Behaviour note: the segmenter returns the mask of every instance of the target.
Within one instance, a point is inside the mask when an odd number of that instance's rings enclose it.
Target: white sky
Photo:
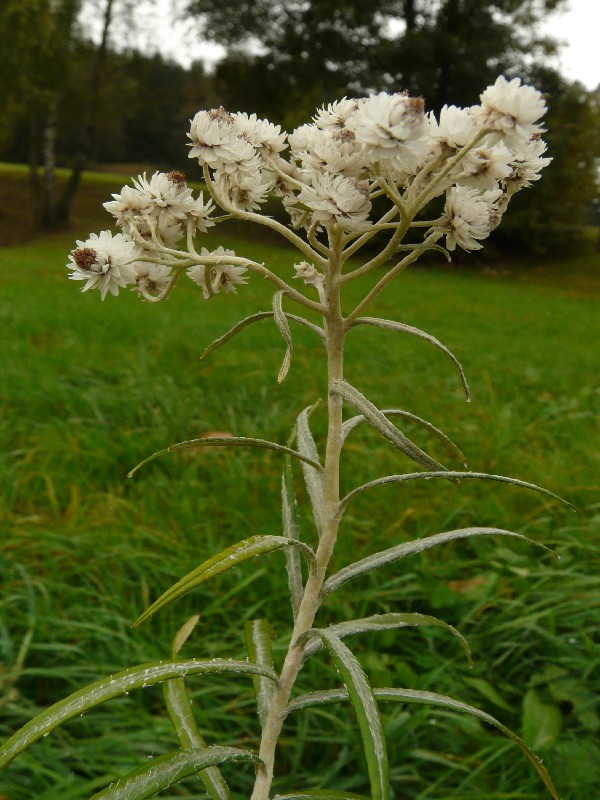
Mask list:
[[[551,62],[569,79],[581,81],[588,89],[593,89],[600,85],[600,0],[569,0],[566,11],[551,15],[541,30],[564,43],[561,54]],[[137,46],[146,51],[157,51],[187,67],[194,60],[202,59],[209,63],[214,63],[224,51],[220,46],[203,43],[192,20],[173,21],[171,9],[184,6],[186,0],[138,0],[135,12],[138,32],[128,44]],[[85,14],[84,18],[91,19],[91,15]]]

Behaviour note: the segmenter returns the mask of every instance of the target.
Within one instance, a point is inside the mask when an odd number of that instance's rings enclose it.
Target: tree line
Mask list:
[[[189,0],[186,13],[198,20],[199,35],[225,45],[228,54],[209,75],[200,63],[186,69],[157,55],[118,51],[110,43],[115,14],[135,11],[134,0],[98,0],[99,43],[93,43],[81,23],[81,0],[4,0],[0,12],[0,79],[5,97],[0,107],[0,159],[29,163],[33,214],[40,229],[66,221],[84,168],[103,163],[151,163],[158,167],[183,168],[188,164],[184,133],[189,119],[199,108],[219,105],[264,116],[290,130],[308,120],[316,107],[340,97],[403,89],[426,98],[427,106],[437,113],[444,104],[468,105],[478,101],[479,92],[499,74],[518,75],[547,94],[548,151],[554,160],[543,179],[544,190],[516,198],[510,224],[496,236],[497,245],[542,252],[577,247],[585,226],[597,221],[600,150],[600,94],[568,81],[546,65],[557,44],[538,33],[543,15],[563,5],[566,0],[378,0],[228,0]],[[70,168],[70,178],[58,192],[54,176],[56,165]]]

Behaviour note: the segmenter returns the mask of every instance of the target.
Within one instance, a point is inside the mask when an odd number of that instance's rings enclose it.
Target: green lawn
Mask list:
[[[0,362],[0,509],[2,593],[0,603],[0,704],[0,733],[8,733],[39,710],[87,682],[134,664],[167,656],[169,640],[186,616],[199,611],[202,620],[184,653],[244,658],[242,620],[268,616],[274,628],[276,655],[281,655],[290,618],[283,558],[279,553],[217,578],[133,632],[128,626],[149,600],[214,551],[254,533],[279,533],[280,458],[271,452],[219,450],[165,456],[127,481],[127,470],[155,449],[216,430],[285,442],[297,413],[324,393],[323,353],[311,332],[296,329],[293,368],[282,387],[275,380],[283,354],[282,339],[271,322],[257,324],[203,362],[198,358],[205,345],[246,314],[270,308],[269,288],[257,277],[237,294],[204,302],[190,281],[161,306],[145,305],[129,292],[105,302],[66,280],[66,255],[86,228],[0,251],[2,358]],[[446,693],[488,710],[536,746],[565,800],[587,800],[600,795],[598,608],[600,604],[598,515],[598,361],[593,349],[597,304],[550,266],[523,278],[495,278],[470,272],[424,268],[402,276],[369,312],[415,325],[436,335],[462,359],[474,397],[467,405],[451,363],[424,342],[375,329],[358,328],[348,337],[348,378],[380,407],[402,407],[434,422],[462,446],[472,470],[511,475],[543,485],[577,505],[577,515],[546,497],[499,484],[431,482],[374,489],[357,498],[346,513],[336,565],[407,539],[470,525],[492,525],[522,532],[557,551],[559,562],[539,548],[493,540],[445,545],[348,585],[323,609],[320,622],[389,611],[430,612],[459,627],[474,648],[475,666],[470,670],[456,642],[442,634],[404,630],[351,641],[376,686],[396,685]],[[417,706],[384,706],[395,800],[541,800],[546,794],[515,746],[477,720]],[[176,746],[159,690],[147,690],[99,708],[44,739],[0,775],[1,800],[84,800],[107,781]],[[329,708],[292,718],[283,731],[280,790],[324,786],[366,793],[368,789],[351,708]],[[203,733],[209,741],[255,747],[258,733],[250,684],[214,678],[191,681]],[[364,427],[350,435],[342,479],[347,490],[376,476],[406,470],[409,463]],[[230,240],[212,234],[206,246],[227,245],[291,277],[294,254],[269,242]],[[302,689],[336,685],[336,676],[325,658],[314,656],[302,672]],[[408,426],[407,432],[439,458],[448,458],[440,444]],[[28,629],[32,640],[16,683],[9,684]],[[198,797],[197,781],[189,780],[164,798]],[[242,770],[231,781],[237,797],[245,797],[252,775]],[[325,430],[322,411],[313,416],[317,436]],[[306,539],[314,538],[305,517]]]

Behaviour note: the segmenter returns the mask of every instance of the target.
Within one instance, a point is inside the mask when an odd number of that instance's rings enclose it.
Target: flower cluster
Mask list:
[[[271,194],[279,197],[293,229],[305,231],[305,242],[336,229],[347,242],[385,227],[405,231],[412,226],[426,228],[424,247],[443,239],[447,249],[475,250],[499,223],[513,193],[539,180],[541,169],[549,163],[540,122],[546,108],[543,95],[517,78],[510,81],[501,76],[480,95],[480,104],[466,109],[446,105],[437,116],[426,112],[422,99],[399,94],[379,93],[363,99],[342,99],[318,110],[312,121],[287,134],[278,126],[244,113],[231,113],[222,108],[199,111],[191,121],[189,157],[199,161],[210,196],[206,202],[201,191],[196,197],[180,172],[140,176],[105,205],[123,232],[113,237],[106,231],[79,244],[70,257],[71,278],[86,281],[84,290],[94,287],[116,294],[119,288],[131,284],[147,299],[163,298],[183,270],[200,287],[206,299],[217,292],[231,292],[246,280],[243,259],[228,263],[223,256],[236,256],[231,250],[195,250],[194,238],[225,218],[264,219],[258,212]],[[419,217],[433,199],[445,197],[443,212],[427,226]],[[374,198],[386,196],[392,206],[381,219],[373,219]],[[217,204],[225,213],[220,218],[212,216]],[[186,237],[187,249],[178,244]]]

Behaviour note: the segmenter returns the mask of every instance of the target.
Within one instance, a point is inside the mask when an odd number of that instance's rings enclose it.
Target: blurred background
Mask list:
[[[187,158],[188,121],[199,109],[221,105],[267,117],[288,129],[308,121],[317,106],[348,95],[408,89],[436,112],[445,104],[470,105],[500,73],[532,83],[547,95],[548,154],[554,159],[534,187],[515,196],[502,223],[479,252],[428,262],[404,274],[379,297],[373,312],[429,331],[460,357],[473,391],[468,406],[450,365],[420,340],[361,328],[348,337],[348,377],[381,408],[404,407],[442,427],[465,451],[470,469],[510,475],[545,486],[578,506],[577,515],[550,499],[502,485],[418,481],[407,491],[391,485],[363,493],[347,511],[333,568],[408,539],[472,525],[501,527],[525,534],[557,551],[559,562],[538,547],[483,538],[431,550],[355,582],[321,610],[321,623],[395,610],[437,615],[460,629],[474,650],[473,670],[452,638],[409,629],[351,641],[373,684],[441,692],[486,710],[521,735],[543,758],[564,800],[600,798],[600,570],[598,298],[600,294],[599,205],[600,113],[597,0],[0,0],[0,737],[8,735],[36,713],[87,683],[139,663],[167,657],[171,639],[188,615],[202,614],[183,656],[246,658],[242,622],[265,615],[272,621],[276,661],[281,660],[291,619],[283,560],[277,555],[216,578],[133,632],[129,626],[147,604],[198,563],[247,535],[280,532],[280,459],[269,452],[222,450],[161,458],[127,481],[127,471],[150,453],[176,442],[219,431],[286,442],[297,412],[324,395],[323,352],[309,330],[295,331],[293,364],[285,383],[275,383],[284,348],[278,331],[268,322],[253,326],[213,356],[199,360],[205,346],[246,315],[272,307],[266,282],[252,280],[238,292],[204,302],[197,286],[184,279],[165,305],[144,304],[130,291],[101,303],[97,291],[81,295],[64,268],[75,241],[113,225],[102,204],[138,173],[183,168],[193,188],[201,188],[199,166]],[[516,746],[482,721],[459,714],[389,704],[384,709],[394,800],[539,800],[549,796]],[[177,743],[159,690],[147,689],[102,706],[44,738],[0,775],[0,800],[80,800]],[[350,708],[306,713],[285,723],[276,791],[332,788],[369,793],[356,722]],[[188,682],[201,730],[209,742],[255,748],[259,731],[251,685],[218,678]],[[283,241],[225,223],[204,234],[200,245],[229,247],[291,279],[296,255]],[[359,427],[348,440],[342,479],[344,492],[377,476],[411,467],[372,432]],[[328,660],[314,656],[301,672],[301,691],[338,685]],[[303,534],[312,545],[315,539],[300,474],[295,475]],[[439,442],[407,424],[406,433],[438,459],[448,459]],[[225,773],[235,797],[248,797],[252,772]],[[160,795],[167,800],[201,797],[195,778]],[[318,409],[310,420],[322,448],[325,419]],[[358,280],[349,286],[348,310],[366,288]]]

